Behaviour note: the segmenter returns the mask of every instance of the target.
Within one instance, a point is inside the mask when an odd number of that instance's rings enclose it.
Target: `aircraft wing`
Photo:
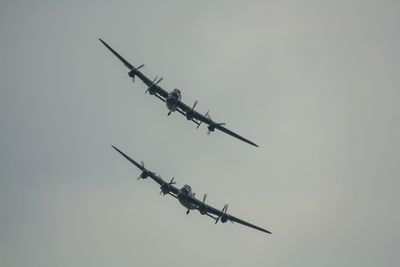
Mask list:
[[[215,125],[215,129],[217,129],[236,138],[247,143],[252,145],[256,147],[258,147],[258,145],[251,141],[245,138],[230,130],[221,125],[217,124]]]
[[[251,141],[228,129],[222,125],[215,122],[210,118],[205,115],[203,115],[193,109],[181,101],[177,101],[177,107],[182,111],[185,113],[189,112],[193,112],[193,119],[212,126],[216,129],[217,129],[240,140],[252,145],[258,147],[258,145]],[[181,112],[184,116],[186,115]]]
[[[124,157],[138,168],[143,172],[147,172],[148,176],[150,177],[161,186],[168,183],[164,181],[161,177],[157,176],[155,173],[148,170],[144,167],[143,162],[142,165],[138,163],[134,160],[128,156],[116,147],[115,146],[111,146]],[[179,189],[174,186],[173,184],[169,184],[169,188],[171,193],[178,194]]]
[[[190,108],[192,107],[190,107],[184,103],[180,100],[178,100],[176,106],[181,110],[186,113],[187,112],[192,109]]]
[[[227,213],[226,212],[227,206],[226,204],[226,209],[220,210],[213,207],[193,197],[191,200],[193,205],[194,205],[199,211],[202,207],[208,216],[218,221],[218,220],[224,216],[226,216],[226,219],[232,222],[235,222],[249,227],[269,234],[273,234],[271,232],[265,229],[252,224],[245,221]],[[216,217],[212,216],[215,215]]]
[[[252,228],[269,234],[273,234],[271,232],[265,229],[252,224],[240,219],[228,214],[227,213],[228,218],[227,216],[228,220],[229,220],[233,222],[237,222],[238,223]]]
[[[157,97],[164,101],[168,96],[168,92],[159,86],[160,85],[153,84],[153,81],[148,78],[140,71],[132,65],[105,42],[101,39],[99,38],[103,45],[107,47],[127,68],[129,68],[130,71],[134,71],[135,76],[139,78],[141,80],[148,86],[149,86],[153,85]]]

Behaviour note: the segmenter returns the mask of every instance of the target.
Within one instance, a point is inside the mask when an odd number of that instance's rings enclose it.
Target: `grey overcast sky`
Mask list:
[[[399,158],[400,140],[400,5],[398,1],[46,1],[1,0],[0,9],[0,265],[5,267],[104,266],[338,266],[397,266],[400,260]],[[214,120],[226,122],[228,127],[260,145],[258,149],[217,131],[208,137],[204,126],[198,130],[177,113],[168,117],[164,104],[144,94],[145,86],[139,81],[133,84],[127,76],[127,70],[98,40],[99,36],[135,65],[145,63],[144,73],[152,78],[157,74],[166,77],[161,84],[166,90],[181,89],[184,101],[191,105],[197,99],[199,112],[210,110]],[[228,202],[230,213],[273,231],[269,235],[232,223],[214,225],[209,218],[194,212],[188,216],[175,199],[160,196],[158,186],[150,180],[136,181],[138,170],[110,148],[112,143],[168,180],[174,175],[179,185],[190,184],[199,197],[207,191],[209,203],[221,208]]]

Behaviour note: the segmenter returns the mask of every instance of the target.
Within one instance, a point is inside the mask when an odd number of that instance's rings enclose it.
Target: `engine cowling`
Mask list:
[[[145,178],[149,177],[150,173],[149,171],[145,170],[143,170],[140,177],[143,179],[147,179]]]
[[[221,221],[222,223],[226,223],[228,219],[227,216],[228,215],[222,215],[221,217]]]
[[[193,105],[190,111],[189,109],[186,113],[186,116],[187,120],[192,120],[194,118],[195,112],[194,110],[198,102],[197,100],[196,100]]]
[[[205,215],[207,212],[206,206],[205,205],[201,205],[199,208],[199,210],[200,214]]]
[[[141,66],[140,64],[140,66],[136,68],[132,68],[128,73],[129,77],[130,77],[134,80],[133,81],[135,80],[135,76],[136,76],[139,69],[145,66],[144,65],[143,63]]]
[[[187,112],[186,115],[187,120],[192,120],[194,117],[194,111],[191,111],[191,110]]]
[[[155,88],[156,90],[155,86],[151,85],[153,86],[150,86],[148,91],[150,95],[154,95],[156,92]]]
[[[129,77],[134,78],[136,74],[136,69],[132,69],[132,70],[128,72]]]
[[[165,183],[160,187],[161,191],[164,195],[169,193],[170,191],[170,185],[167,183]]]
[[[210,132],[213,132],[215,130],[216,124],[211,124],[207,127]]]

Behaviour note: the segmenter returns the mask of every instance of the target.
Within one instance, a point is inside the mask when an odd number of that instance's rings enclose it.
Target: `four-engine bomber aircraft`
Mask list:
[[[189,120],[197,124],[197,128],[203,123],[207,124],[209,130],[208,134],[216,129],[217,129],[243,141],[254,146],[259,147],[255,143],[243,137],[224,127],[225,123],[218,123],[213,121],[210,116],[208,111],[205,116],[194,110],[198,102],[199,101],[195,101],[193,106],[191,107],[187,105],[181,101],[181,94],[180,90],[175,88],[172,92],[168,92],[158,85],[163,79],[162,77],[157,80],[158,76],[153,80],[146,77],[143,73],[138,70],[144,66],[143,64],[136,68],[127,61],[114,50],[106,43],[102,39],[98,39],[117,57],[123,62],[125,66],[129,68],[128,75],[134,80],[136,76],[145,83],[148,87],[145,92],[156,97],[165,102],[167,107],[169,111],[168,116],[172,112],[177,111],[183,115]]]
[[[249,223],[245,221],[235,217],[227,213],[228,205],[227,203],[221,211],[205,203],[206,197],[207,196],[205,193],[202,201],[195,198],[195,193],[191,189],[190,185],[185,185],[180,189],[174,186],[175,182],[173,177],[170,182],[167,182],[153,172],[145,168],[143,161],[142,160],[141,165],[114,146],[111,146],[116,150],[123,156],[132,163],[138,168],[142,171],[138,178],[146,179],[148,177],[152,178],[156,182],[160,185],[161,192],[159,193],[164,195],[168,194],[178,199],[178,200],[187,210],[186,214],[189,214],[190,210],[198,210],[200,214],[209,216],[215,220],[215,225],[219,220],[223,223],[227,222],[228,220],[232,222],[236,222],[241,224],[261,231],[266,233],[271,234],[271,232],[267,230]]]

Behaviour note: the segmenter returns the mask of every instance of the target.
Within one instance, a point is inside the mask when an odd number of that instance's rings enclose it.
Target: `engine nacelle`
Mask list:
[[[199,210],[200,214],[205,215],[207,212],[206,206],[205,205],[201,205],[199,208]]]
[[[161,191],[164,195],[169,193],[170,191],[170,185],[167,183],[165,183],[160,187]]]
[[[187,111],[186,116],[187,120],[192,120],[194,117],[194,112],[190,110],[191,111]]]
[[[132,69],[132,70],[128,72],[129,77],[134,78],[136,74],[136,69]]]
[[[150,174],[150,172],[146,170],[143,170],[140,177],[143,179],[146,179]]]
[[[228,215],[222,215],[221,217],[221,221],[222,223],[226,223],[228,219],[227,216]]]
[[[156,87],[153,85],[150,86],[148,91],[150,95],[154,95],[156,92]]]
[[[215,130],[215,126],[216,125],[212,124],[207,127],[210,132],[213,132]]]
[[[139,67],[135,68],[134,67],[128,72],[129,78],[130,76],[133,80],[133,81],[135,80],[135,76],[136,76],[139,69],[145,66],[144,65],[144,64],[140,65]]]

